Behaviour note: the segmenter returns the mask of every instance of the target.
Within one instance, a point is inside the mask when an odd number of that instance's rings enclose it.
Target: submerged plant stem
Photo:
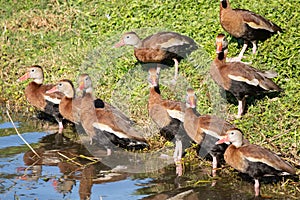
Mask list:
[[[8,109],[6,112],[15,130],[18,135],[22,140],[31,150],[38,158],[41,158],[37,153],[30,145],[22,136],[19,132],[14,123],[8,111]]]

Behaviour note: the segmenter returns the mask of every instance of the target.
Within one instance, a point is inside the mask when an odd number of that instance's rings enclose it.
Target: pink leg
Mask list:
[[[253,54],[256,54],[257,48],[257,41],[251,41],[251,42],[253,46],[253,50],[252,48]]]
[[[238,58],[240,62],[243,57],[243,55],[246,50],[248,46],[248,42],[246,41],[244,41],[244,44],[242,49],[241,52],[240,51]]]
[[[157,65],[157,74],[159,74],[161,69],[161,64],[159,62]]]
[[[173,156],[176,167],[176,173],[178,176],[182,176],[183,170],[183,169],[181,161],[183,148],[182,150],[182,141],[180,140],[176,140],[175,143],[175,148]]]
[[[59,134],[62,134],[63,130],[63,123],[61,121],[57,123],[59,123]]]
[[[217,159],[214,155],[213,157],[212,168],[212,175],[214,178],[217,174],[216,175],[217,163]]]
[[[178,70],[179,66],[178,68],[179,64],[179,63],[177,59],[175,58],[173,58],[175,70],[174,77],[174,81],[176,81],[178,76]]]
[[[175,148],[173,156],[175,162],[179,160],[181,160],[182,154],[182,141],[180,140],[176,140],[175,144]]]
[[[259,196],[260,194],[260,187],[259,180],[257,179],[255,179],[254,190],[255,188],[255,196]]]
[[[248,42],[246,41],[244,41],[244,44],[242,49],[238,56],[239,57],[227,58],[226,61],[229,62],[241,62],[241,61],[243,57],[243,55],[246,50],[248,46]],[[246,62],[245,64],[247,64]]]
[[[245,103],[245,98],[241,99],[243,100],[238,100],[238,113],[237,118],[241,118],[242,115],[244,111]]]
[[[183,167],[181,161],[178,161],[176,164],[176,173],[178,176],[182,176],[183,172]]]
[[[110,156],[112,153],[111,149],[109,147],[107,150],[107,156]]]

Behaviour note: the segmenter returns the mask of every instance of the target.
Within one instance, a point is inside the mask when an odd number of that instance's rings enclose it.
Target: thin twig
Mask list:
[[[31,150],[38,158],[42,158],[37,153],[30,145],[22,136],[17,129],[8,111],[8,110],[6,111],[9,118],[15,130],[18,135],[22,140]]]
[[[83,155],[79,155],[80,158],[83,158],[89,160],[93,162],[99,162],[99,159],[98,159],[94,157],[90,157]]]
[[[83,166],[83,165],[75,161],[71,158],[70,158],[63,154],[59,152],[57,152],[59,155],[67,159],[67,161],[70,161],[75,164],[81,167]]]

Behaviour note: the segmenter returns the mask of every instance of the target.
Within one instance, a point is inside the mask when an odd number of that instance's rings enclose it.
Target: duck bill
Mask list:
[[[222,42],[218,42],[217,44],[217,48],[216,53],[218,53],[222,52]]]
[[[121,40],[113,46],[116,48],[126,45],[125,44],[123,39]]]
[[[46,91],[47,94],[54,93],[54,92],[58,92],[57,86],[55,86],[49,90]]]
[[[230,143],[228,142],[230,142],[228,136],[225,136],[225,137],[216,142],[216,144]]]
[[[150,82],[153,87],[156,87],[158,85],[157,82],[156,77],[155,76],[151,76],[150,78]]]
[[[26,73],[18,79],[17,80],[18,82],[28,80],[26,79],[30,78],[30,73],[28,72]]]
[[[79,90],[81,90],[81,92],[84,88],[84,82],[83,81],[79,83]]]

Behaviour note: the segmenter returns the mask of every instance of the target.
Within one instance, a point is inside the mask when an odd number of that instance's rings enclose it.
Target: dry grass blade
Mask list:
[[[89,160],[93,162],[98,162],[99,160],[99,159],[95,157],[91,157],[83,155],[79,155],[80,158],[83,158]]]
[[[17,129],[8,111],[8,109],[6,112],[15,130],[18,135],[22,140],[31,150],[38,158],[41,158],[37,153],[30,145],[22,136]]]
[[[73,160],[75,158],[70,158],[63,154],[59,152],[58,153],[58,154],[66,159],[68,160],[66,161],[69,161],[81,167],[83,167],[83,165]]]

